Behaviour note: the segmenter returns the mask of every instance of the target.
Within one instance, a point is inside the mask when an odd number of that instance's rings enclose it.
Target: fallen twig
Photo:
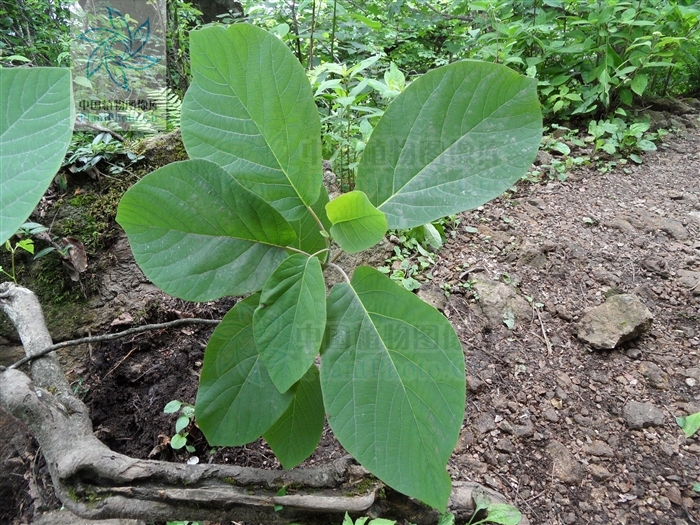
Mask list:
[[[184,325],[195,324],[201,324],[218,325],[220,320],[205,319],[197,318],[192,318],[188,319],[180,319],[163,323],[145,325],[132,328],[117,333],[86,337],[78,339],[61,342],[47,347],[41,351],[33,355],[24,358],[9,366],[8,369],[15,369],[34,359],[41,357],[52,352],[69,346],[113,340],[125,337],[130,335],[152,330],[171,328]]]

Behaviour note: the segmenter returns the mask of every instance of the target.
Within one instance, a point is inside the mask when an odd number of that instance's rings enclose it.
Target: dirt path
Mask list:
[[[584,169],[564,183],[520,187],[517,193],[466,215],[460,227],[477,227],[478,234],[461,235],[443,254],[434,275],[464,293],[451,296],[445,311],[463,340],[470,379],[467,413],[458,449],[449,465],[454,478],[481,482],[508,495],[534,524],[686,524],[700,521],[700,495],[689,490],[700,480],[700,437],[685,438],[674,417],[700,411],[700,286],[690,290],[700,278],[700,136],[692,134],[676,137],[657,152],[646,157],[643,166],[629,166],[629,174],[618,170],[604,175]],[[576,338],[575,323],[586,309],[601,304],[610,293],[635,293],[656,317],[651,332],[612,351],[593,351]],[[474,291],[463,287],[470,278],[516,283],[520,294],[544,305],[510,331],[503,322],[490,324],[480,312]],[[629,401],[650,402],[663,413],[663,424],[631,431],[622,410]]]
[[[505,494],[535,524],[691,524],[700,522],[700,495],[690,489],[700,480],[700,437],[685,438],[674,417],[700,411],[700,285],[691,290],[693,276],[700,276],[700,135],[692,133],[672,136],[659,151],[646,156],[643,165],[601,174],[592,169],[579,170],[565,182],[525,185],[478,210],[462,215],[454,236],[438,254],[431,283],[425,282],[421,292],[434,300],[457,329],[464,346],[468,378],[467,410],[459,443],[448,467],[453,479],[480,482]],[[161,412],[171,399],[193,402],[203,351],[211,329],[186,328],[170,333],[153,333],[95,347],[83,366],[73,366],[73,377],[91,409],[97,435],[115,450],[140,457],[185,461],[189,455],[174,452],[164,442],[173,433],[174,418]],[[1,501],[11,501],[0,514],[0,523],[25,523],[35,511],[57,504],[44,484],[45,470],[28,434],[0,413]],[[221,317],[232,301],[195,305],[165,297],[148,285],[139,273],[117,279],[131,263],[122,240],[109,247],[111,287],[124,280],[132,297],[143,287],[149,292],[130,308],[121,291],[112,289],[94,304],[119,304],[114,331],[134,320],[161,321],[189,315]],[[575,326],[585,309],[601,304],[610,294],[635,293],[656,317],[651,332],[612,351],[594,351],[577,339]],[[191,437],[201,460],[280,468],[275,458],[261,442],[237,449],[222,449],[211,455],[203,437],[195,430]],[[631,401],[651,403],[663,414],[663,423],[636,430],[630,429],[623,408]],[[495,283],[502,283],[513,301],[515,316],[492,310],[485,301]],[[320,447],[308,462],[326,461],[344,453],[327,431]]]

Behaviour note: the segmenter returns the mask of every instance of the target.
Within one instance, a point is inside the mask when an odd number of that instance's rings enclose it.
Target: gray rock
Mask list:
[[[511,454],[515,453],[515,447],[512,441],[508,438],[503,438],[497,442],[495,446],[497,450]]]
[[[628,294],[621,294],[610,297],[605,303],[586,312],[578,325],[577,337],[597,349],[613,349],[622,343],[635,338],[649,330],[653,321],[653,315],[636,296]]]
[[[621,231],[624,233],[634,233],[635,229],[628,221],[622,218],[613,218],[607,225],[608,227],[616,229]]]
[[[555,409],[551,408],[548,408],[543,414],[544,418],[553,423],[557,423],[560,419],[559,415]]]
[[[476,377],[471,375],[467,375],[466,380],[467,388],[470,392],[477,393],[485,389],[486,383],[480,380]]]
[[[659,426],[664,424],[664,416],[662,412],[651,403],[645,403],[634,401],[630,401],[623,407],[623,416],[627,424],[630,429],[639,429],[651,426]]]
[[[525,240],[519,248],[519,255],[518,259],[520,263],[536,268],[542,268],[547,262],[547,257],[545,251],[542,247],[527,240]]]
[[[475,427],[478,433],[482,435],[489,433],[491,431],[496,429],[496,425],[495,421],[494,416],[486,413],[480,416],[475,423]]]
[[[478,304],[483,314],[491,326],[495,328],[503,326],[506,319],[511,319],[516,324],[530,321],[532,317],[532,308],[524,298],[518,295],[514,287],[496,281],[488,280],[481,278],[475,278],[474,288],[478,296]]]
[[[563,444],[557,441],[552,441],[546,446],[546,451],[553,461],[553,473],[556,478],[565,483],[572,484],[578,484],[583,478],[584,474],[584,470],[582,466]]]
[[[595,464],[591,464],[588,466],[588,470],[594,480],[603,481],[609,479],[612,475],[606,468],[601,465]]]
[[[583,447],[584,453],[599,457],[606,457],[610,458],[614,457],[614,452],[612,448],[606,443],[597,439],[590,444]]]
[[[533,437],[535,428],[532,422],[529,418],[525,418],[522,425],[517,425],[513,428],[513,432],[516,437],[520,438]]]
[[[443,311],[447,304],[447,298],[445,295],[445,291],[439,287],[434,285],[423,285],[417,292],[418,297],[438,310]]]
[[[655,388],[664,390],[668,389],[668,375],[662,371],[660,367],[654,363],[648,361],[644,361],[639,364],[639,370],[649,383],[649,384]]]
[[[695,272],[687,270],[678,270],[677,275],[678,276],[677,280],[679,284],[690,291],[693,295],[700,296],[700,272]]]

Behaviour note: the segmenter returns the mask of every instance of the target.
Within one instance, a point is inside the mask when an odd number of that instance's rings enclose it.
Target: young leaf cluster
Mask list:
[[[507,189],[529,168],[541,139],[541,119],[534,81],[496,64],[465,61],[434,70],[415,80],[392,101],[374,130],[358,163],[355,190],[331,201],[322,183],[321,124],[308,78],[298,60],[276,36],[245,23],[193,31],[190,45],[193,79],[182,103],[182,138],[190,159],[162,167],[136,183],[120,201],[117,219],[127,233],[136,260],[149,279],[166,292],[186,300],[209,301],[227,295],[246,296],[227,313],[207,345],[195,408],[197,423],[212,446],[236,446],[264,437],[286,469],[308,458],[320,440],[325,415],[338,440],[364,467],[395,489],[444,510],[451,489],[445,466],[458,437],[466,401],[462,346],[446,318],[415,295],[372,268],[359,266],[349,278],[328,259],[333,245],[353,254],[381,241],[388,228],[413,228],[479,205]],[[326,295],[324,268],[332,267],[346,277]]]

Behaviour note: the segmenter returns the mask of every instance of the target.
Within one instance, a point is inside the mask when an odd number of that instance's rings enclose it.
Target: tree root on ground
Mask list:
[[[348,456],[319,467],[287,470],[268,470],[225,465],[205,464],[189,465],[132,458],[112,451],[94,436],[87,408],[73,393],[54,353],[31,360],[31,378],[18,369],[0,369],[0,408],[26,424],[34,434],[45,457],[57,496],[69,511],[85,519],[130,518],[146,520],[227,520],[271,524],[296,522],[311,523],[340,523],[345,512],[352,515],[389,516],[393,519],[406,519],[418,525],[437,523],[438,512],[393,491],[371,476]],[[10,283],[1,283],[0,288],[0,306],[16,327],[28,357],[35,356],[52,344],[38,299],[31,291]],[[448,507],[460,519],[468,519],[475,509],[470,492],[479,484],[455,482]],[[496,502],[505,502],[503,495],[484,488],[485,492]],[[287,495],[276,495],[281,487],[286,487]]]

